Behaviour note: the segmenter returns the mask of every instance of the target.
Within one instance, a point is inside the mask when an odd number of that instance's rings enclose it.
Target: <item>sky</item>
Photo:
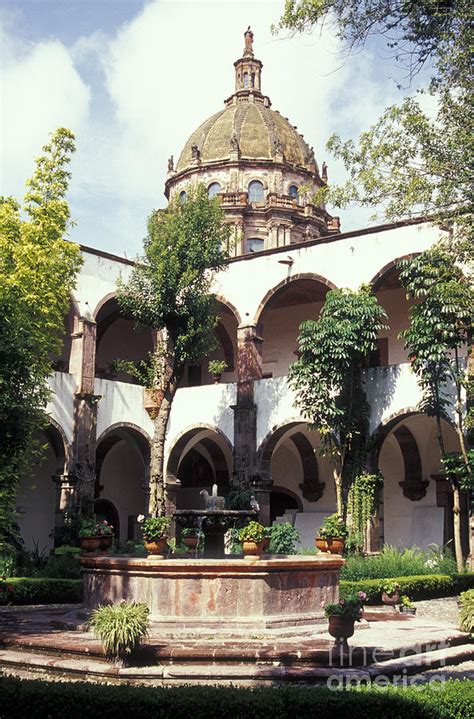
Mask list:
[[[329,136],[335,132],[348,140],[368,128],[387,106],[399,100],[403,93],[396,87],[404,78],[380,43],[373,42],[361,51],[347,58],[330,28],[291,38],[284,33],[275,38],[270,31],[282,13],[284,0],[237,2],[225,0],[2,0],[0,11],[0,43],[1,51],[0,194],[23,197],[25,180],[33,173],[33,162],[53,130],[64,125],[75,133],[77,150],[71,165],[72,178],[68,197],[75,226],[69,231],[72,241],[131,258],[139,254],[150,212],[167,204],[163,193],[168,159],[173,154],[176,161],[190,134],[208,117],[221,109],[234,88],[234,61],[243,55],[243,33],[250,24],[254,33],[254,55],[263,62],[262,91],[271,98],[272,107],[288,117],[314,148],[318,164],[327,161],[330,181],[343,182],[345,169],[324,150]],[[339,213],[343,231],[367,227],[373,210],[352,208]]]

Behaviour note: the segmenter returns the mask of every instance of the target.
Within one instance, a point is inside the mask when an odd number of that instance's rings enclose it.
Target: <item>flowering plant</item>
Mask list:
[[[113,534],[113,527],[104,519],[98,520],[95,516],[91,518],[83,519],[79,531],[79,535],[81,538],[85,538],[103,536],[109,536]]]
[[[137,517],[137,522],[142,525],[141,528],[143,537],[145,541],[150,542],[166,537],[171,521],[170,517],[151,517],[145,518],[143,514]]]
[[[329,618],[333,616],[337,616],[345,618],[351,618],[357,621],[360,621],[363,608],[363,604],[366,599],[366,595],[363,591],[356,594],[348,595],[337,603],[326,603],[322,602],[322,606],[326,617]]]
[[[324,539],[328,539],[339,538],[343,540],[347,539],[348,535],[347,527],[344,521],[336,513],[325,518],[323,525],[320,528],[317,537]]]

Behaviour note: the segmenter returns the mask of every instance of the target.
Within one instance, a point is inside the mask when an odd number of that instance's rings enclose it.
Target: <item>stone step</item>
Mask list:
[[[383,661],[373,663],[367,667],[367,670],[372,677],[382,675],[392,678],[394,675],[413,674],[429,669],[436,669],[458,664],[462,662],[474,659],[474,644],[470,643],[463,644],[407,656],[401,656]]]

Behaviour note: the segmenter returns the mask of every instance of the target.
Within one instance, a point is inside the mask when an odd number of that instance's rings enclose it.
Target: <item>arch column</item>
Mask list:
[[[97,324],[91,316],[81,316],[77,322],[77,328],[72,337],[72,344],[70,370],[76,379],[76,390],[74,400],[74,416],[72,466],[72,471],[67,482],[63,486],[67,487],[66,494],[76,494],[74,498],[69,498],[69,502],[79,506],[83,501],[92,503],[94,496],[96,446],[97,405],[101,397],[94,393]],[[72,490],[73,485],[76,489]]]
[[[268,498],[269,492],[266,488],[268,483],[266,479],[257,475],[256,444],[257,420],[257,407],[254,401],[254,381],[262,378],[262,339],[257,332],[257,325],[248,325],[237,328],[237,402],[232,407],[234,414],[234,483],[238,486],[254,486],[255,494],[260,497],[259,502],[261,506],[261,521],[265,512],[264,507],[269,503]]]

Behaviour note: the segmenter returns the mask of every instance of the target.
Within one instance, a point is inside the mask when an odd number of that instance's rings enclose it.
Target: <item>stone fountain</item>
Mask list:
[[[225,554],[224,537],[229,528],[240,527],[249,519],[258,519],[258,511],[252,510],[225,510],[225,498],[218,495],[218,488],[214,483],[210,496],[206,490],[199,492],[204,498],[205,508],[196,510],[177,510],[173,515],[178,525],[182,527],[195,529],[204,535],[204,558],[224,558]]]
[[[291,627],[297,632],[325,622],[321,603],[338,601],[339,574],[344,561],[340,556],[324,554],[313,556],[291,555],[264,555],[259,562],[250,562],[234,555],[224,556],[224,533],[231,527],[239,526],[259,514],[256,510],[226,510],[223,498],[219,497],[215,485],[211,494],[203,493],[206,508],[195,510],[177,510],[173,516],[180,526],[197,528],[205,534],[205,555],[201,558],[185,556],[174,558],[153,557],[143,558],[95,554],[84,554],[81,559],[84,581],[84,605],[90,610],[100,604],[117,603],[123,600],[146,603],[150,610],[150,617],[160,632],[184,632],[242,636],[242,632],[252,633]]]

